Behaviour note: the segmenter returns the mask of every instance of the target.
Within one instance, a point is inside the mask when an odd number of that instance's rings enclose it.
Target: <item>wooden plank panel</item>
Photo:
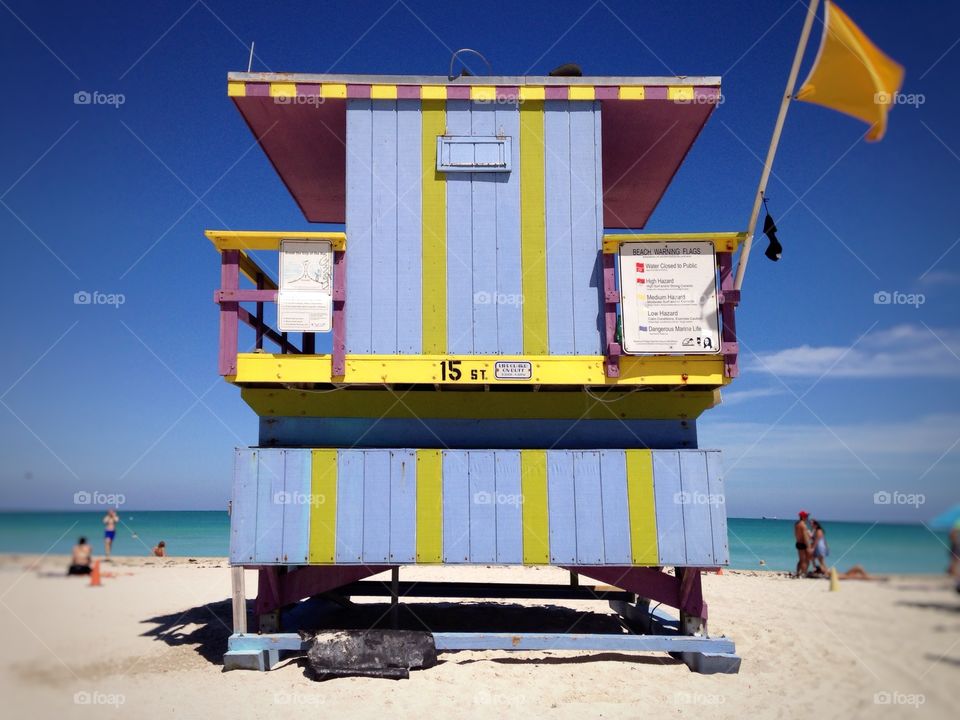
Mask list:
[[[652,454],[654,489],[657,523],[657,537],[660,565],[687,565],[683,507],[679,501],[682,490],[679,457],[679,452],[670,450],[654,450]]]
[[[335,560],[337,496],[337,449],[316,449],[311,451],[311,490],[316,502],[311,508],[309,562],[313,564],[332,564]]]
[[[397,223],[397,352],[403,354],[420,354],[422,350],[422,257],[423,249],[421,235],[423,224],[421,198],[422,193],[421,164],[422,160],[420,104],[418,100],[398,100],[397,105],[397,192],[398,196]]]
[[[436,138],[445,133],[446,121],[445,100],[421,100],[422,131],[420,144],[422,156],[421,170],[422,180],[421,192],[422,296],[422,352],[427,353],[446,353],[446,309],[447,305],[446,292],[446,175],[436,171]]]
[[[520,467],[521,451],[511,450],[495,451],[495,489],[498,500],[496,504],[496,562],[504,564],[518,564],[523,562],[523,521],[522,516],[523,496]]]
[[[547,255],[546,262],[548,338],[550,355],[574,355],[575,349],[573,324],[574,314],[572,239],[571,234],[571,173],[569,101],[546,101],[544,117],[545,145],[546,239]]]
[[[468,220],[472,214],[472,173],[447,174],[446,186],[447,190],[447,347],[450,354],[473,354],[473,323],[472,224]],[[447,135],[469,135],[471,130],[471,102],[464,100],[448,100],[447,105]]]
[[[412,563],[416,561],[416,491],[417,487],[416,466],[416,456],[414,450],[404,450],[390,451],[390,536],[389,561],[396,563]]]
[[[547,453],[542,450],[520,450],[521,468],[522,514],[523,564],[548,564],[550,560],[549,549],[549,515],[547,485]]]
[[[684,521],[684,533],[686,541],[686,559],[688,564],[700,566],[713,564],[713,538],[710,508],[710,499],[706,460],[704,453],[692,450],[679,452],[681,483],[680,503],[683,511]]]
[[[232,564],[240,564],[254,561],[256,546],[258,451],[254,449],[242,448],[235,451],[234,478],[230,522],[231,527],[230,558]]]
[[[261,449],[259,453],[257,509],[257,529],[255,561],[265,563],[278,563],[282,561],[283,504],[277,501],[283,497],[284,485],[284,451],[277,449]]]
[[[486,354],[502,352],[498,346],[497,249],[497,185],[499,178],[506,173],[491,173],[479,172],[470,174],[472,214],[471,218],[472,250],[473,352]],[[471,135],[476,136],[496,136],[494,103],[471,103]]]
[[[602,354],[601,329],[601,244],[603,229],[597,222],[597,208],[602,205],[602,181],[598,169],[599,146],[595,145],[596,139],[595,128],[599,126],[599,102],[570,102],[569,107],[570,177],[570,201],[573,305],[572,326],[574,337],[574,352],[578,355]]]
[[[282,544],[282,561],[289,564],[302,564],[308,561],[310,513],[313,503],[311,484],[311,450],[301,449],[289,449],[285,451]]]
[[[374,100],[372,104],[372,182],[371,231],[373,242],[371,287],[373,308],[371,316],[371,353],[391,354],[396,353],[398,314],[402,310],[397,305],[398,274],[397,229],[398,203],[397,166],[398,148],[396,100]]]
[[[496,104],[495,119],[497,132],[513,139],[511,150],[512,172],[492,174],[496,179],[496,271],[499,300],[497,308],[498,344],[499,352],[503,354],[522,354],[523,350],[522,277],[520,229],[520,115],[516,102]]]
[[[604,540],[601,484],[600,453],[594,451],[572,452],[575,502],[576,554],[578,564],[595,565],[604,563]]]
[[[630,506],[627,488],[625,452],[620,450],[602,450],[600,454],[600,463],[604,557],[604,564],[629,565],[633,563],[631,551]],[[650,513],[653,516],[653,505],[651,496]]]
[[[372,146],[372,116],[370,100],[348,99],[347,104],[347,129],[346,178],[347,195],[346,214],[346,231],[350,239],[349,261],[347,265],[347,299],[345,303],[346,321],[346,353],[351,354],[367,354],[371,352],[372,312],[372,192],[373,182],[371,174],[373,165]]]
[[[550,562],[554,564],[567,564],[577,562],[577,552],[576,516],[572,453],[568,451],[547,451],[547,477],[549,521]]]
[[[336,562],[347,564],[361,563],[363,550],[364,452],[360,450],[339,450],[337,477],[338,477],[337,514]]]
[[[442,459],[440,450],[417,450],[416,487],[416,562],[421,563],[441,563],[443,558],[443,546]]]
[[[544,161],[544,102],[540,100],[525,100],[520,107],[520,159],[521,237],[523,348],[524,354],[539,355],[548,355],[547,331],[546,251]]]
[[[628,449],[625,453],[626,475],[630,522],[631,556],[633,565],[654,566],[660,564],[661,560],[658,538],[658,521],[654,479],[653,456],[650,450]]]
[[[468,453],[470,502],[469,509],[469,555],[471,563],[496,563],[497,538],[496,533],[496,511],[498,500],[496,487],[494,451],[473,450]]]
[[[469,563],[470,545],[469,523],[470,519],[469,474],[469,460],[467,451],[450,450],[442,452],[443,478],[443,558],[445,563]]]
[[[710,505],[712,533],[713,557],[716,564],[721,565],[729,563],[729,546],[727,520],[727,514],[725,502],[725,484],[723,475],[722,458],[720,451],[705,451],[706,459],[709,490],[710,496],[713,501]]]
[[[381,563],[389,560],[390,536],[391,463],[390,450],[366,450],[364,454],[363,481],[363,541],[362,558],[365,563]]]

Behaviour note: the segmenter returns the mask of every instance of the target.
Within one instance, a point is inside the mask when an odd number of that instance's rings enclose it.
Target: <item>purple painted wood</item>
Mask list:
[[[371,90],[369,85],[347,85],[347,99],[369,99]]]
[[[644,99],[649,100],[666,100],[668,97],[668,89],[664,86],[645,86],[644,91]]]
[[[260,615],[265,614],[302,600],[337,588],[390,569],[390,566],[307,566],[280,573],[281,568],[276,566],[258,566],[258,593],[255,604],[255,614]]]
[[[233,290],[221,289],[214,292],[214,301],[218,303],[228,302],[232,301],[237,302],[276,302],[278,290],[274,289],[239,289]]]
[[[641,597],[660,602],[677,609],[691,616],[707,619],[707,606],[703,599],[700,572],[700,568],[685,568],[679,571],[679,576],[670,575],[656,568],[617,566],[569,566],[565,569],[607,584],[635,593]]]
[[[235,301],[220,303],[220,320],[219,373],[223,376],[235,375],[237,370],[238,326],[238,317],[239,303]],[[235,291],[239,289],[239,270],[240,254],[238,250],[226,250],[221,253],[221,289],[229,291]]]
[[[470,100],[470,86],[447,86],[447,100]]]
[[[568,100],[568,92],[569,88],[566,86],[547,86],[545,89],[545,96],[546,100]]]
[[[420,99],[420,86],[402,85],[397,85],[397,99]]]
[[[717,105],[721,100],[721,92],[719,87],[695,87],[694,92],[695,98],[700,102],[708,104],[712,103]]]
[[[615,86],[614,87],[606,86],[595,87],[595,100],[617,100],[619,97],[619,88]]]
[[[296,96],[313,97],[321,96],[321,85],[316,83],[303,84],[299,82],[296,86]]]
[[[334,251],[333,281],[333,317],[332,376],[342,378],[345,374],[346,320],[345,308],[346,288],[346,256],[344,251]]]
[[[515,101],[519,99],[519,88],[517,87],[497,86],[495,90],[495,96],[498,101]]]
[[[739,304],[740,294],[734,287],[734,280],[732,252],[717,253],[717,259],[720,275],[721,293],[722,297],[720,306],[722,326],[721,331],[721,350],[723,354],[725,375],[732,378],[737,377],[739,373],[738,360],[739,351],[736,331],[735,308]]]
[[[245,87],[245,97],[270,97],[270,83],[247,83]]]
[[[605,338],[605,359],[604,364],[607,377],[616,378],[620,376],[619,359],[621,352],[620,345],[616,341],[617,314],[616,309],[619,298],[616,287],[616,255],[611,253],[603,253],[604,306]]]

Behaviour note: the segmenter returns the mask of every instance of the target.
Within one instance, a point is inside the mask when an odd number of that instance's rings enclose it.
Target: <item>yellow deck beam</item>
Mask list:
[[[345,232],[295,231],[286,232],[280,231],[244,231],[206,230],[205,235],[214,245],[218,251],[233,249],[242,250],[279,250],[281,240],[285,239],[296,240],[327,240],[331,242],[333,250],[340,251],[346,250],[346,236]]]
[[[688,241],[712,241],[715,246],[716,252],[734,252],[746,238],[746,232],[716,232],[714,233],[684,233],[636,234],[626,233],[608,234],[603,236],[603,253],[608,254],[616,254],[621,244],[631,242],[665,242]]]

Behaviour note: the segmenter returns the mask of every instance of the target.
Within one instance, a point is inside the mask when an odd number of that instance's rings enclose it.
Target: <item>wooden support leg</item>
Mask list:
[[[231,570],[232,600],[233,628],[233,632],[241,634],[247,632],[247,619],[246,598],[244,576],[244,568],[241,566],[233,566]]]
[[[394,630],[399,628],[399,567],[393,567],[391,570],[391,608],[390,612],[391,618],[391,626]]]

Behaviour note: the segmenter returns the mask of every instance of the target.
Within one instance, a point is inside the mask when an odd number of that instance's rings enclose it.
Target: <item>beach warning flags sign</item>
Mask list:
[[[904,68],[882,52],[839,7],[827,0],[825,6],[821,45],[809,75],[796,95],[796,99],[830,108],[862,120],[872,126],[865,138],[869,141],[879,141],[885,134],[887,123],[887,116],[894,104],[904,78]]]

